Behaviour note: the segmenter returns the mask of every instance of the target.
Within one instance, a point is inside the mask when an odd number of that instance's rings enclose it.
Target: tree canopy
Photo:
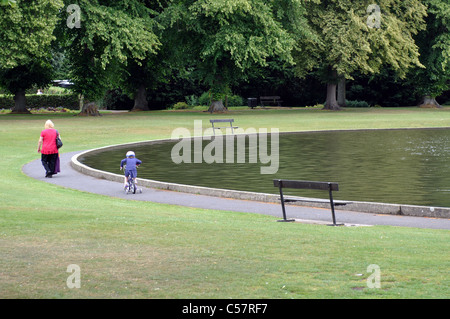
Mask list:
[[[291,52],[294,45],[294,40],[277,18],[274,9],[275,4],[262,0],[174,0],[164,14],[170,19],[169,27],[179,44],[176,49],[184,52],[178,56],[183,56],[186,62],[196,70],[195,75],[211,87],[213,96],[213,104],[211,110],[223,110],[223,105],[219,93],[226,92],[230,85],[236,83],[240,80],[245,79],[247,71],[254,67],[266,65],[268,57],[276,57],[289,64],[293,62]]]
[[[434,99],[450,87],[450,2],[443,0],[427,0],[423,2],[428,8],[428,15],[426,19],[426,28],[417,34],[416,41],[419,47],[420,59],[425,68],[417,68],[411,73],[410,82],[415,85],[417,94],[423,97],[424,104],[432,104],[439,105]]]
[[[418,49],[413,37],[420,30],[424,28],[424,17],[426,13],[426,7],[418,0],[379,0],[375,6],[370,1],[324,0],[320,1],[309,1],[305,3],[308,21],[316,37],[299,40],[295,55],[296,69],[299,76],[304,76],[307,72],[317,68],[322,70],[324,80],[328,85],[326,108],[335,109],[339,108],[335,97],[336,85],[339,76],[350,80],[353,73],[357,71],[366,74],[379,72],[381,67],[388,66],[397,72],[401,78],[406,76],[407,70],[413,66],[421,66]]]
[[[128,64],[130,60],[140,64],[148,55],[157,53],[160,42],[154,31],[155,24],[152,18],[153,11],[146,6],[144,1],[133,0],[125,1],[82,0],[78,1],[66,0],[67,5],[77,2],[81,12],[80,28],[68,28],[65,24],[67,19],[61,18],[60,30],[62,30],[60,36],[65,45],[72,68],[71,73],[71,79],[74,83],[74,90],[82,95],[89,101],[94,101],[102,96],[107,88],[111,86],[112,82],[117,82],[116,74],[121,66]],[[63,11],[62,16],[67,16]]]
[[[147,93],[162,82],[168,82],[171,74],[179,79],[187,76],[210,89],[212,101],[210,111],[225,109],[221,99],[235,87],[240,86],[248,80],[283,75],[279,80],[291,78],[293,72],[300,79],[314,75],[327,84],[326,108],[337,109],[336,88],[339,81],[363,75],[395,76],[415,86],[415,93],[433,98],[449,90],[450,72],[450,36],[449,27],[450,5],[447,0],[360,0],[274,0],[119,0],[115,1],[97,0],[0,0],[0,86],[15,95],[16,101],[15,111],[25,111],[25,90],[33,86],[45,86],[52,78],[52,65],[63,65],[74,85],[73,89],[88,101],[101,100],[108,89],[120,88],[135,100],[134,109],[148,110]]]
[[[15,106],[12,111],[17,113],[26,112],[25,90],[33,85],[45,85],[51,80],[50,47],[52,42],[55,38],[53,32],[58,21],[57,14],[64,4],[61,0],[38,0],[26,1],[18,0],[12,5],[6,5],[0,6],[0,85],[15,95]]]

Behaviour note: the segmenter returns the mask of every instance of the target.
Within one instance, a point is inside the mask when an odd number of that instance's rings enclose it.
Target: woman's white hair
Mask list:
[[[54,128],[54,124],[51,120],[47,120],[45,123],[45,129]]]

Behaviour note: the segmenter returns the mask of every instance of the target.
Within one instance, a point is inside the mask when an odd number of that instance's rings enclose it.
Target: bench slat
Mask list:
[[[299,202],[318,203],[329,203],[329,199],[309,198],[293,197],[287,196],[283,196],[284,202]],[[350,201],[334,200],[333,201],[334,205],[337,206],[344,206],[353,202]],[[282,200],[279,196],[278,200]]]
[[[223,122],[234,122],[234,119],[212,119],[211,118],[210,123]]]
[[[273,180],[275,188],[276,187],[280,187],[280,183],[282,185],[281,186],[286,188],[305,189],[306,189],[329,190],[331,185],[331,190],[333,191],[337,191],[339,190],[338,185],[338,183],[330,182],[324,182],[306,181],[284,180]]]
[[[273,103],[279,106],[281,106],[282,101],[283,102],[280,98],[280,96],[260,96],[260,101],[262,106],[264,106]]]
[[[229,126],[227,127],[214,127],[214,129],[221,129],[234,128],[238,128],[240,127]]]

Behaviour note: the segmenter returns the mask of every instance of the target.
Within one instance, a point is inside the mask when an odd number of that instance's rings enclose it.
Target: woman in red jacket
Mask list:
[[[50,178],[58,171],[55,167],[59,156],[58,151],[56,144],[56,138],[60,134],[54,129],[54,125],[51,120],[47,120],[45,124],[45,129],[41,133],[40,138],[38,144],[38,153],[41,153],[41,161],[46,171],[45,177]]]

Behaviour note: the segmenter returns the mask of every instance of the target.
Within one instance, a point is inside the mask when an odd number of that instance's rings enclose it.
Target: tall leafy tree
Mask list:
[[[263,66],[267,64],[267,58],[276,57],[286,63],[292,63],[291,51],[294,44],[292,36],[282,25],[275,14],[275,4],[281,1],[249,0],[174,0],[164,14],[170,23],[167,27],[173,37],[177,39],[177,55],[192,66],[195,71],[193,74],[211,88],[212,100],[209,111],[224,111],[223,96],[229,90],[230,86],[245,78],[249,70],[256,66]],[[284,2],[300,2],[284,0]]]
[[[107,89],[115,86],[119,81],[121,70],[131,61],[140,65],[151,54],[156,53],[160,43],[154,31],[154,22],[152,18],[152,12],[143,0],[125,0],[115,1],[93,0],[65,0],[66,5],[77,5],[71,15],[80,21],[69,21],[70,16],[66,19],[67,13],[62,13],[59,37],[64,41],[68,57],[72,66],[71,79],[74,83],[74,90],[83,96],[86,102],[96,101],[102,97]],[[75,11],[80,12],[77,17]],[[75,22],[79,22],[78,27]]]
[[[422,66],[419,60],[418,48],[412,36],[424,27],[423,17],[426,13],[426,7],[418,0],[377,0],[375,5],[372,1],[327,0],[305,2],[308,21],[316,37],[299,41],[296,53],[297,72],[301,77],[316,67],[327,86],[326,109],[340,109],[336,97],[336,89],[339,78],[352,79],[352,73],[358,71],[364,74],[377,73],[383,66],[388,66],[395,70],[400,77],[404,77],[409,69],[414,66]]]
[[[170,73],[170,67],[167,63],[168,54],[167,53],[170,49],[169,41],[164,36],[163,27],[159,17],[161,13],[168,5],[168,1],[164,0],[156,1],[145,1],[146,10],[141,10],[142,14],[146,15],[145,19],[150,19],[149,23],[153,25],[153,31],[159,40],[164,39],[164,41],[160,41],[157,52],[153,51],[149,51],[144,59],[134,58],[129,61],[126,65],[122,65],[122,69],[119,84],[126,94],[135,100],[132,111],[146,111],[150,109],[147,101],[148,90],[154,89],[159,82],[164,81],[165,77]]]
[[[41,86],[47,85],[51,79],[51,57],[50,50],[51,44],[54,39],[53,33],[57,20],[58,11],[62,8],[63,4],[61,0],[36,0],[28,1],[16,0],[13,5],[6,5],[0,6],[0,85],[14,95],[15,105],[11,111],[15,113],[27,113],[25,91],[34,85]]]
[[[416,68],[409,75],[409,82],[413,84],[416,88],[416,94],[421,97],[420,105],[441,107],[436,100],[444,91],[450,90],[450,3],[445,0],[425,0],[424,2],[427,6],[428,15],[426,19],[427,24],[426,29],[420,32],[416,37],[417,42],[420,48],[420,59],[425,68]]]

